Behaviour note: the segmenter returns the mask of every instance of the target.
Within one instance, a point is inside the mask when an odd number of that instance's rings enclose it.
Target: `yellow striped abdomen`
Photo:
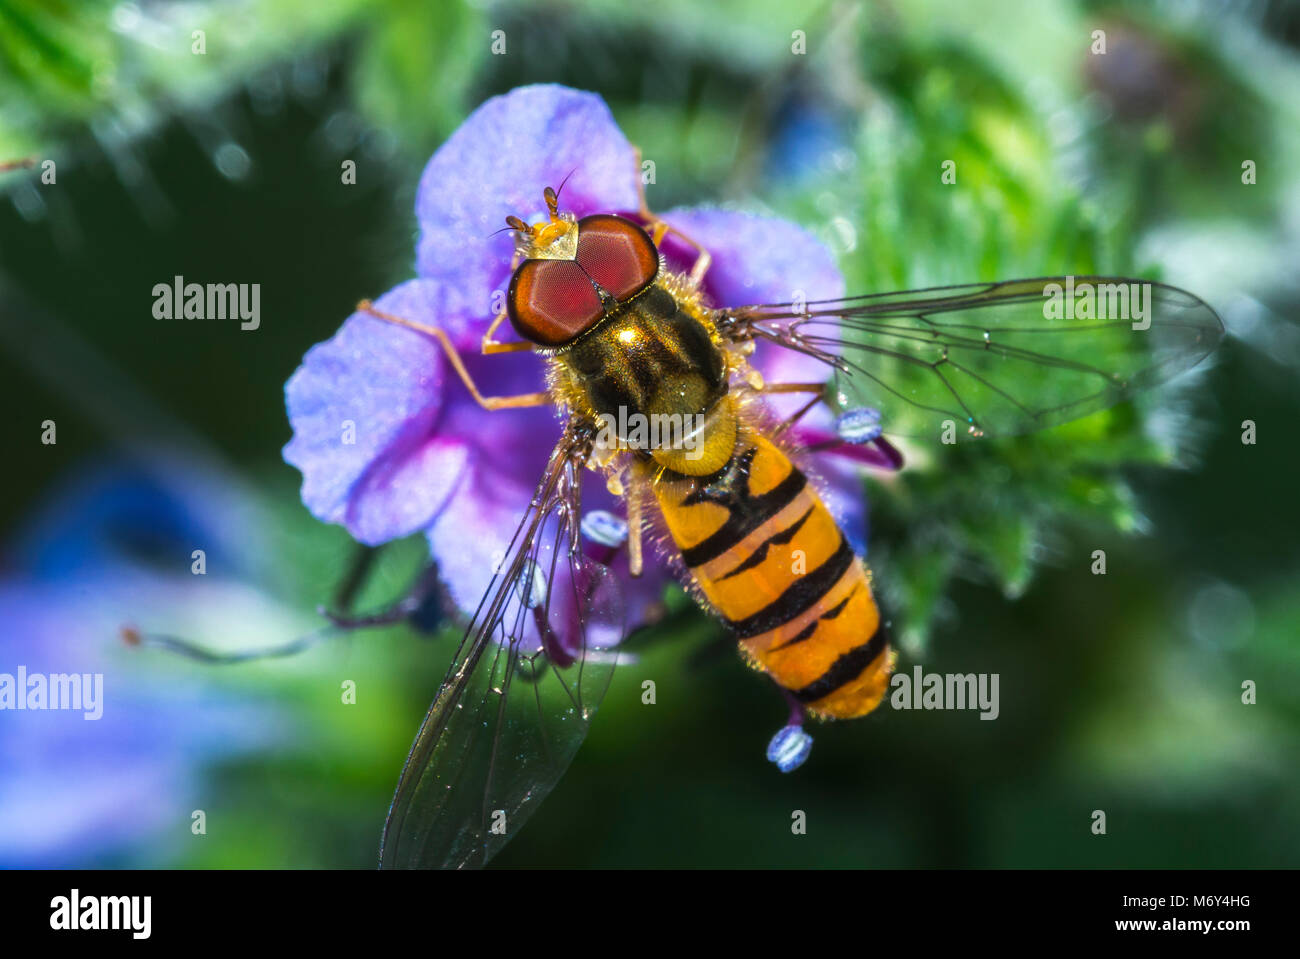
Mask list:
[[[885,693],[894,660],[872,595],[868,574],[807,479],[778,447],[760,435],[742,436],[726,466],[710,476],[694,477],[660,469],[651,482],[664,520],[689,572],[712,607],[730,626],[747,658],[816,714],[840,719],[861,716],[875,708]]]

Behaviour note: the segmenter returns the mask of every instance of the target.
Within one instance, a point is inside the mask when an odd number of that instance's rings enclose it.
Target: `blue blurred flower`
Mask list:
[[[771,133],[764,162],[766,176],[797,182],[826,174],[831,170],[835,153],[850,150],[850,124],[821,99],[796,89],[784,96],[770,120]]]
[[[474,611],[517,525],[561,429],[554,410],[545,408],[486,412],[467,394],[432,338],[355,312],[333,338],[312,348],[286,386],[287,411],[295,434],[284,450],[285,459],[303,472],[303,503],[321,520],[341,524],[359,541],[373,545],[423,530],[453,599],[462,610]],[[599,96],[550,84],[519,88],[481,105],[429,160],[419,186],[415,209],[420,225],[416,277],[376,300],[377,309],[441,328],[461,352],[471,375],[493,395],[542,391],[545,363],[533,354],[479,355],[480,342],[508,284],[514,239],[499,230],[507,215],[540,218],[543,187],[563,185],[562,206],[579,217],[596,211],[634,213],[638,206],[636,154]],[[693,208],[668,211],[663,218],[708,248],[713,258],[704,286],[714,306],[842,296],[844,281],[829,251],[805,230],[787,221],[725,210]],[[855,467],[845,465],[823,471],[827,499],[858,546],[863,540],[862,488]],[[814,359],[764,343],[751,360],[769,382],[825,380],[827,369]],[[651,564],[628,600],[633,621],[662,595],[668,572]],[[670,269],[685,270],[693,258],[689,248],[671,239],[662,248]],[[583,506],[623,513],[602,486],[590,482]],[[805,400],[788,394],[773,401],[774,411],[789,413]]]
[[[189,575],[191,549],[201,545],[219,562],[233,533],[253,534],[228,509],[202,508],[199,491],[212,484],[196,474],[173,486],[183,467],[164,480],[132,468],[115,467],[89,472],[52,496],[13,537],[0,590],[0,674],[102,674],[101,717],[87,720],[84,710],[3,710],[0,718],[0,867],[44,867],[155,863],[170,858],[190,836],[190,814],[195,808],[213,809],[214,797],[203,789],[202,771],[212,762],[276,742],[285,733],[275,712],[213,685],[199,670],[178,671],[173,661],[128,650],[118,638],[122,623],[139,616],[188,630],[204,619],[229,623],[261,605],[256,591],[234,579]]]

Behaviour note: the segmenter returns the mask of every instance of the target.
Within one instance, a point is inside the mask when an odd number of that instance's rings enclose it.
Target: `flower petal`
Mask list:
[[[485,324],[493,313],[493,292],[502,288],[508,278],[514,242],[509,232],[491,235],[502,227],[507,214],[531,220],[544,213],[543,189],[548,186],[558,189],[563,181],[562,206],[580,216],[594,212],[637,208],[637,173],[634,150],[615,122],[606,104],[598,95],[551,84],[521,87],[483,103],[434,154],[421,177],[415,209],[421,228],[417,260],[419,275],[456,283],[469,302],[477,305]]]
[[[437,516],[450,496],[462,481],[470,450],[453,439],[426,438],[391,450],[375,462],[353,490],[344,520],[345,527],[360,542],[375,545],[424,528]]]
[[[439,565],[440,576],[456,606],[468,615],[476,610],[526,511],[541,473],[540,468],[530,484],[506,472],[485,467],[482,454],[475,454],[466,470],[466,480],[460,484],[444,511],[427,534],[432,555]]]
[[[530,486],[535,483],[561,431],[555,408],[550,405],[489,411],[479,405],[458,378],[453,375],[448,378],[442,412],[435,426],[438,438],[459,442],[485,453],[487,466],[516,475],[522,483]],[[477,352],[461,354],[467,372],[483,393],[492,396],[510,396],[545,391],[546,364],[543,358],[529,352],[485,355]]]
[[[490,585],[495,569],[504,557],[531,499],[541,470],[526,486],[504,472],[485,467],[482,456],[476,460],[476,482],[467,482],[461,487],[428,534],[431,552],[439,564],[440,575],[455,605],[467,616],[474,614]],[[666,563],[648,543],[643,576],[633,579],[628,571],[626,546],[610,564],[611,588],[620,598],[628,631],[661,614],[663,591],[672,578]],[[585,476],[582,498],[584,514],[594,509],[606,509],[624,516],[623,505],[608,493],[598,477]],[[543,546],[556,543],[553,517],[539,536]],[[538,638],[530,620],[524,624],[530,642]]]
[[[407,534],[428,524],[453,489],[457,472],[425,446],[442,404],[447,370],[439,347],[430,337],[355,312],[332,339],[313,346],[286,385],[286,404],[294,436],[283,449],[285,460],[303,471],[302,501],[322,521],[344,524],[357,539],[372,545]],[[377,300],[378,309],[426,322],[449,314],[439,285],[417,279],[401,285]],[[452,459],[455,450],[443,450]]]
[[[803,227],[782,219],[713,208],[688,208],[669,211],[662,218],[707,249],[713,259],[705,280],[705,289],[715,306],[733,307],[757,303],[789,301],[802,295],[807,300],[843,296],[844,281],[831,251]],[[694,258],[694,250],[669,234],[667,254],[677,269],[687,268]]]
[[[664,214],[664,219],[707,249],[713,259],[703,282],[711,304],[722,307],[834,298],[844,295],[844,280],[829,249],[802,227],[781,219],[719,209],[699,208],[674,210]],[[831,372],[824,363],[799,352],[765,342],[758,344],[751,361],[768,382],[823,382]],[[687,271],[695,258],[695,250],[669,234],[664,247],[671,268]],[[789,415],[807,400],[805,396],[787,395],[773,397],[770,404],[778,413]]]

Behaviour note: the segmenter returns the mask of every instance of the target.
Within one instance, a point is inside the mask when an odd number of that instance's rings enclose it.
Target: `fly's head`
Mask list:
[[[558,206],[558,195],[549,185],[543,192],[548,211],[548,218],[530,225],[517,216],[507,216],[506,223],[515,233],[516,252],[522,260],[574,260],[578,243],[578,221],[571,212],[560,212]]]
[[[505,222],[516,233],[516,249],[521,261],[510,280],[506,313],[519,336],[545,349],[560,350],[571,344],[617,308],[649,287],[660,271],[660,253],[648,233],[631,220],[612,214],[596,214],[577,219],[573,214],[559,211],[557,192],[547,186],[544,195],[548,211],[547,219],[531,225],[512,215]]]

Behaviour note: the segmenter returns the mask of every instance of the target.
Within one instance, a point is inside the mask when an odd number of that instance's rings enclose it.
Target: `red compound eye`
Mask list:
[[[564,346],[595,325],[606,313],[597,285],[617,301],[624,302],[651,285],[659,270],[659,254],[650,236],[634,223],[616,215],[600,214],[579,219],[576,260],[529,259],[520,265],[511,280],[506,308],[512,324],[522,338],[546,347]]]
[[[529,259],[523,262],[513,274],[508,292],[507,313],[518,335],[541,346],[552,347],[563,345],[593,326],[604,314],[600,298],[589,277],[578,263],[570,260]]]
[[[659,254],[650,236],[633,222],[612,214],[598,214],[585,217],[578,221],[579,234],[576,260],[591,278],[618,301],[625,301],[649,286],[657,274],[659,267]]]

